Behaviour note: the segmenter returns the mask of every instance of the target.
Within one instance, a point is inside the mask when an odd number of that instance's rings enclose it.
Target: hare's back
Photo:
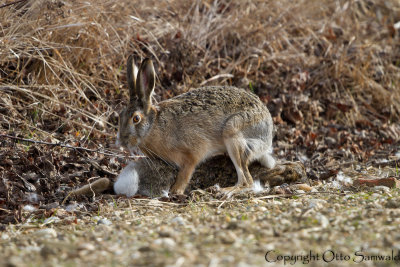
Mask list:
[[[209,115],[213,114],[229,116],[230,114],[234,114],[244,110],[251,111],[249,110],[260,111],[265,109],[264,105],[257,96],[240,88],[225,86],[210,86],[208,87],[203,87],[191,90],[183,94],[179,95],[164,102],[173,113],[183,115],[207,113]]]

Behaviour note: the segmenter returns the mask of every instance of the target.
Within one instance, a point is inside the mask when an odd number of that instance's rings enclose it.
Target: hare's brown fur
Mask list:
[[[205,159],[215,155],[227,152],[235,165],[238,175],[238,186],[250,186],[254,182],[248,170],[248,164],[252,161],[257,159],[266,162],[267,167],[273,167],[274,161],[270,155],[272,147],[272,135],[273,125],[269,111],[256,95],[239,88],[222,86],[211,86],[196,89],[162,102],[155,106],[152,105],[150,100],[141,100],[150,98],[153,88],[146,94],[144,88],[136,88],[135,92],[141,92],[142,96],[132,97],[135,93],[131,94],[131,102],[127,108],[121,115],[121,119],[119,136],[127,147],[131,147],[137,145],[146,155],[159,157],[167,162],[176,164],[180,169],[175,183],[171,189],[172,193],[183,193],[189,181],[196,166]],[[138,86],[146,86],[147,77],[141,80],[143,69],[152,69],[142,64],[138,77]],[[142,116],[142,122],[133,125],[131,119],[135,111]]]

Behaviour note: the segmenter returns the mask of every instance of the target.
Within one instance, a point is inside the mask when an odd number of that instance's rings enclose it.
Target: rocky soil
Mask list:
[[[357,178],[354,171],[342,172],[329,182],[310,181],[309,185],[301,184],[285,185],[234,194],[231,198],[225,198],[215,187],[191,192],[186,198],[168,198],[152,199],[140,197],[128,198],[107,194],[100,195],[84,201],[53,202],[43,206],[24,204],[18,212],[23,221],[8,225],[3,224],[0,239],[1,258],[0,265],[13,266],[115,266],[119,265],[142,266],[148,265],[157,266],[268,266],[296,264],[307,264],[312,267],[330,263],[332,267],[347,264],[363,266],[398,266],[397,258],[386,258],[400,251],[400,189],[383,186],[370,187],[352,185]],[[364,177],[397,173],[397,168],[386,167],[381,169],[370,168],[362,171]],[[386,256],[382,260],[376,256]]]

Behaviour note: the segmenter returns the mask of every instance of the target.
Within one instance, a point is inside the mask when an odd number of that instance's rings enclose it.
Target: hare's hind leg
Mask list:
[[[233,137],[225,138],[224,141],[227,151],[235,167],[237,173],[238,179],[236,187],[247,187],[253,185],[253,180],[250,173],[248,169],[249,159],[248,155],[246,153],[246,142],[244,138],[239,135]]]
[[[251,155],[252,152],[247,148],[247,142],[241,130],[243,126],[243,115],[235,114],[228,119],[223,130],[223,140],[227,151],[234,165],[237,172],[238,180],[236,187],[242,187],[240,186],[248,187],[253,184],[253,180],[250,173],[248,169],[248,165],[250,161]]]

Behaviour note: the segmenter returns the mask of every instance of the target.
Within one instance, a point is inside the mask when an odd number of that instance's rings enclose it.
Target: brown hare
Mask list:
[[[213,86],[198,88],[156,104],[152,104],[152,96],[155,85],[155,72],[151,59],[144,59],[138,71],[131,55],[127,63],[127,75],[130,97],[129,105],[120,113],[119,129],[116,143],[132,151],[136,146],[149,157],[157,157],[179,168],[179,172],[170,192],[174,194],[183,194],[195,169],[198,164],[215,155],[227,153],[235,166],[238,178],[236,187],[249,187],[254,183],[248,168],[249,162],[258,161],[264,166],[272,169],[275,165],[275,161],[272,156],[273,122],[270,114],[267,108],[256,95],[239,88],[224,86]],[[132,168],[127,168],[114,185],[114,189],[117,194],[129,194],[130,187],[137,190],[138,180],[133,178],[133,174],[126,175]]]

